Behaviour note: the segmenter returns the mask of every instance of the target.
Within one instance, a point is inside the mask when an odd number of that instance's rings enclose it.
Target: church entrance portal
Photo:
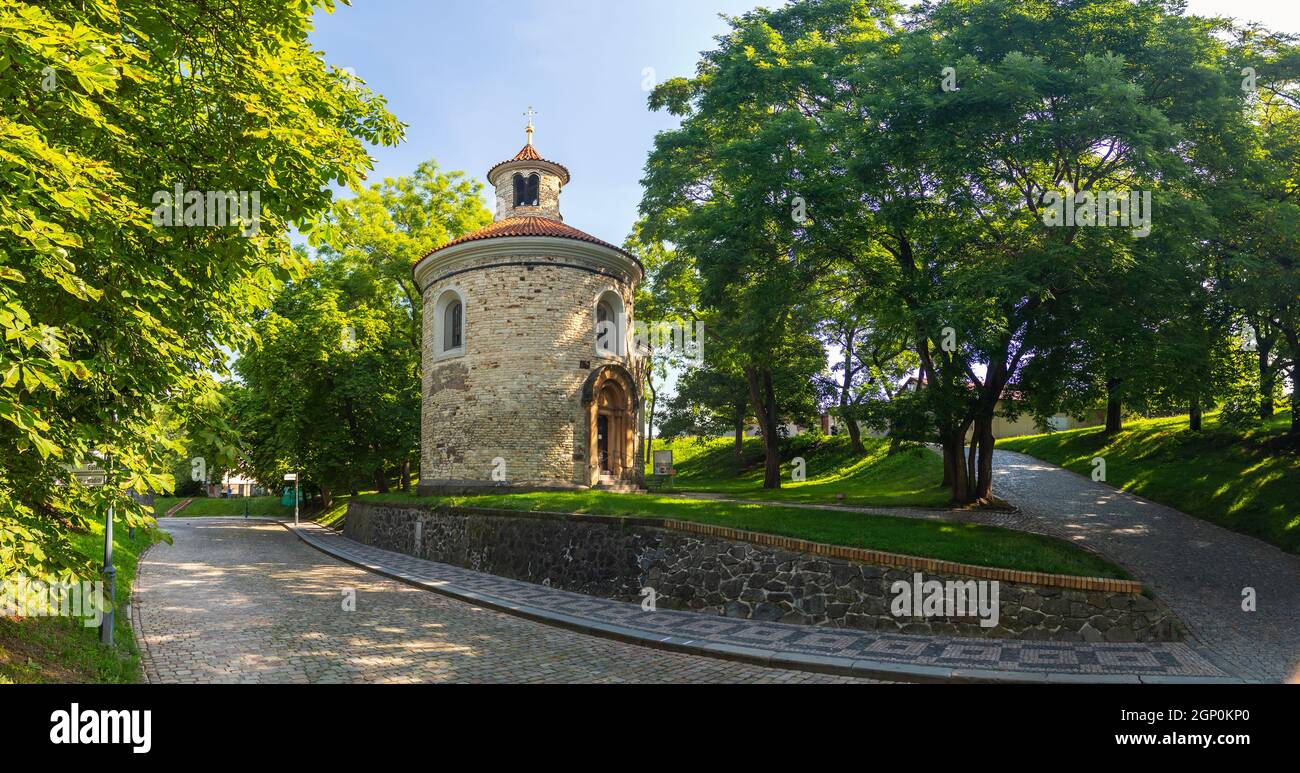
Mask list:
[[[590,484],[605,482],[634,483],[638,480],[635,464],[635,442],[638,417],[631,378],[622,367],[607,367],[594,374],[587,386],[590,435],[589,449],[592,478]]]

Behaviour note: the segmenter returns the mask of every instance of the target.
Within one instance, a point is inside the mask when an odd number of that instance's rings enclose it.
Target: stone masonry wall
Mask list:
[[[496,187],[496,203],[495,220],[499,221],[508,217],[525,216],[544,217],[562,221],[559,204],[563,186],[561,179],[543,165],[531,166],[523,164],[512,164],[509,173],[501,175]],[[535,173],[539,176],[539,205],[514,207],[514,176],[517,172],[526,178]]]
[[[499,511],[467,513],[353,502],[346,519],[346,536],[365,544],[470,569],[605,598],[639,602],[642,588],[654,587],[660,608],[683,609],[730,617],[906,633],[1067,641],[1165,641],[1180,638],[1177,622],[1164,606],[1140,594],[1084,591],[1007,582],[1000,583],[1000,624],[995,628],[982,628],[975,619],[895,618],[890,611],[893,583],[913,581],[914,570],[832,559],[660,528],[651,520],[559,516]],[[969,581],[970,577],[926,572],[924,580]],[[421,544],[415,544],[415,521],[421,521]]]
[[[575,260],[513,255],[501,260],[515,265],[473,269],[430,284],[424,295],[424,398],[422,410],[422,484],[444,485],[459,482],[492,482],[493,459],[504,458],[510,486],[556,487],[589,485],[588,421],[581,402],[582,387],[594,368],[627,360],[596,357],[594,304],[603,290],[617,291],[631,314],[632,296],[630,285],[619,278],[570,267],[519,265],[528,262],[571,263]],[[464,302],[464,356],[435,359],[433,343],[440,330],[434,306],[447,289],[456,289]]]

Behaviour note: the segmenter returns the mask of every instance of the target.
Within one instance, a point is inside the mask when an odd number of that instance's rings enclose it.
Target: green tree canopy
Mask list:
[[[48,574],[91,571],[70,548],[65,533],[115,503],[128,524],[144,526],[150,516],[126,494],[172,488],[171,464],[183,449],[165,424],[200,418],[228,354],[247,343],[252,311],[266,306],[277,287],[302,269],[285,236],[291,227],[307,228],[330,205],[333,182],[357,186],[371,165],[365,144],[395,144],[404,128],[364,84],[328,63],[307,42],[313,12],[333,9],[331,0],[201,5],[175,0],[47,0],[38,4],[0,0],[0,329],[0,571]],[[169,227],[154,222],[161,199],[179,187],[184,193],[231,192],[260,196],[256,229],[192,206]],[[65,466],[91,458],[111,466],[110,486],[89,491],[69,481]]]

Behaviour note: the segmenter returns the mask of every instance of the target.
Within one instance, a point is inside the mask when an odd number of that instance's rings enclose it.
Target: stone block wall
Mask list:
[[[576,487],[590,484],[589,421],[581,400],[582,387],[593,370],[610,363],[628,364],[628,358],[597,358],[595,343],[595,304],[602,291],[617,292],[631,312],[632,286],[622,278],[570,266],[575,260],[536,255],[510,255],[505,266],[471,268],[431,283],[424,293],[424,397],[422,407],[422,486],[492,483],[493,459],[505,459],[508,484],[522,488]],[[434,306],[447,290],[457,291],[464,305],[464,355],[436,358],[433,341],[440,332]]]
[[[346,536],[365,544],[470,569],[600,597],[640,602],[642,588],[654,588],[660,607],[739,618],[906,633],[1066,641],[1166,641],[1179,639],[1181,630],[1171,613],[1159,603],[1139,593],[1089,591],[1024,583],[1000,582],[999,626],[985,629],[974,619],[895,617],[890,610],[894,582],[913,582],[914,569],[841,560],[662,528],[658,520],[413,508],[353,502],[347,515]],[[924,580],[968,582],[972,577],[950,573],[924,572]],[[421,544],[414,543],[416,521],[423,523]]]

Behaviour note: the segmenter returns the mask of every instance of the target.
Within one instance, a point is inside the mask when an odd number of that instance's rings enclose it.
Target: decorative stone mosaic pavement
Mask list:
[[[929,637],[740,620],[667,610],[646,612],[637,604],[600,599],[415,558],[363,545],[314,524],[285,525],[305,542],[344,561],[414,585],[482,605],[585,632],[659,648],[747,661],[765,665],[905,680],[1046,681],[1104,682],[1223,681],[1229,677],[1185,644],[1094,644]]]

